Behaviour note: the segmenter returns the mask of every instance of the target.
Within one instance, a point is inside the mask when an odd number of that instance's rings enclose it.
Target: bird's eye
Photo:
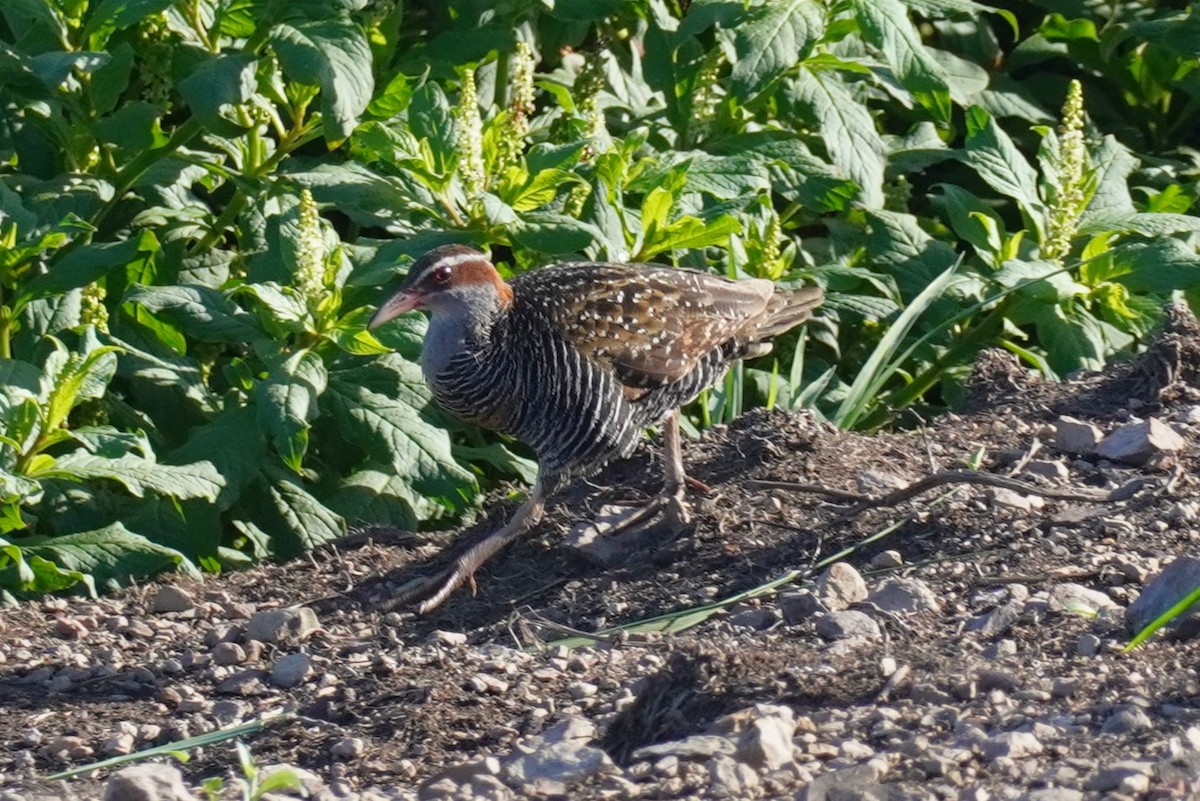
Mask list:
[[[437,268],[432,274],[432,278],[435,283],[442,284],[446,283],[450,279],[452,272],[451,267],[444,265]]]

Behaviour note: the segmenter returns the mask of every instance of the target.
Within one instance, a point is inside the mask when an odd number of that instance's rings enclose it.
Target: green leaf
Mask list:
[[[731,234],[740,233],[742,229],[741,223],[732,215],[724,215],[711,221],[706,221],[686,214],[671,224],[652,242],[647,241],[643,246],[638,259],[647,259],[664,251],[680,251],[727,244]]]
[[[257,60],[255,56],[245,53],[234,53],[210,57],[202,62],[192,73],[177,84],[176,88],[199,120],[211,131],[219,135],[237,136],[243,131],[243,125],[237,124],[234,114],[236,108],[251,99],[257,88],[256,74]]]
[[[271,537],[270,544],[275,555],[280,558],[290,558],[340,538],[346,531],[345,520],[327,507],[293,477],[281,471],[268,470],[259,480],[250,506],[253,522]]]
[[[311,325],[312,320],[310,311],[302,295],[293,287],[280,285],[274,282],[266,282],[257,284],[245,284],[235,289],[235,294],[248,294],[260,303],[260,316],[270,328],[280,335],[304,331]]]
[[[155,543],[140,535],[130,531],[118,522],[96,530],[51,537],[27,537],[18,541],[19,546],[26,555],[46,560],[61,569],[89,576],[97,583],[120,582],[131,576],[146,576],[172,568],[193,575],[199,574],[193,564],[179,551]]]
[[[254,396],[259,422],[269,434],[277,452],[288,467],[300,474],[309,439],[309,428],[318,415],[318,398],[325,389],[328,377],[324,363],[317,354],[309,350],[302,350],[290,355],[287,359],[272,367],[266,379],[255,383]]]
[[[94,598],[96,594],[94,582],[91,576],[79,571],[65,569],[33,552],[27,553],[19,546],[0,537],[0,587],[22,594],[42,594],[65,590],[83,583]]]
[[[454,121],[452,108],[443,90],[435,83],[429,82],[415,92],[408,111],[408,120],[412,133],[422,140],[428,142],[436,163],[432,166],[440,173],[444,173],[456,157],[455,140],[456,125]]]
[[[657,168],[642,175],[630,189],[659,185],[673,170],[686,165],[683,185],[686,190],[705,193],[720,200],[731,200],[758,193],[770,191],[771,185],[767,169],[762,159],[751,155],[714,155],[698,151],[679,151],[664,156]]]
[[[1038,306],[1033,316],[1036,323],[1038,339],[1046,349],[1050,366],[1061,376],[1079,369],[1100,370],[1105,364],[1104,354],[1109,348],[1102,325],[1094,316],[1080,309],[1075,309],[1069,314],[1061,304]]]
[[[38,398],[41,393],[41,371],[33,365],[20,360],[4,358],[0,358],[0,395],[4,400],[4,405],[9,405],[21,402],[27,398]]]
[[[83,445],[91,453],[106,458],[116,458],[128,454],[133,454],[152,459],[154,452],[150,442],[143,431],[131,432],[121,431],[111,426],[87,426],[74,429],[67,432],[71,439]]]
[[[118,371],[120,375],[157,386],[178,390],[180,394],[194,402],[199,409],[206,411],[214,409],[219,402],[208,389],[199,366],[195,360],[186,357],[164,356],[136,346],[127,339],[108,338],[121,349],[121,357],[118,361]]]
[[[134,101],[123,105],[116,111],[96,123],[96,134],[101,141],[133,151],[143,151],[166,144],[166,140],[159,125],[159,120],[165,115],[162,109],[150,103]]]
[[[46,272],[31,279],[22,286],[15,302],[18,309],[29,301],[88,285],[99,279],[115,267],[124,266],[143,258],[142,254],[155,253],[159,247],[158,241],[151,231],[143,231],[136,236],[120,242],[87,244],[72,251]]]
[[[189,336],[204,342],[217,343],[253,343],[267,337],[254,317],[240,308],[218,291],[203,286],[133,286],[127,294],[124,301],[137,304],[176,325]]]
[[[501,194],[502,199],[518,212],[527,212],[548,204],[555,199],[559,191],[582,182],[581,178],[570,172],[560,169],[545,169],[531,176],[521,185]]]
[[[1043,307],[1068,302],[1074,298],[1088,294],[1089,288],[1076,282],[1062,266],[1056,262],[1009,259],[993,275],[994,280],[1000,287],[1013,288],[1020,286],[1018,294],[1041,305],[1032,307],[1034,314],[1044,313]],[[1019,307],[1013,314],[1021,319],[1030,319],[1029,305]]]
[[[1041,241],[1046,210],[1039,197],[1037,187],[1037,173],[1009,137],[983,108],[973,106],[967,110],[967,134],[964,151],[964,161],[974,168],[983,180],[996,191],[1017,201],[1023,212],[1027,223],[1035,229]]]
[[[864,104],[859,102],[836,74],[825,71],[802,69],[797,75],[794,85],[795,100],[811,109],[820,127],[821,137],[833,162],[860,187],[860,201],[868,208],[880,208],[884,202],[883,186],[886,146],[876,129],[874,120]]]
[[[812,47],[824,32],[825,24],[823,7],[813,0],[772,0],[751,11],[752,17],[739,23],[734,30],[734,46],[738,57],[732,68],[730,79],[730,91],[748,102],[776,79],[808,55]]]
[[[854,0],[853,5],[857,19],[865,39],[881,51],[905,88],[942,123],[949,123],[952,109],[948,83],[942,67],[925,47],[909,19],[907,9],[899,0]]]
[[[1093,218],[1097,216],[1109,216],[1115,214],[1132,215],[1136,210],[1128,186],[1128,178],[1138,166],[1139,161],[1127,148],[1111,136],[1106,136],[1098,147],[1090,154],[1096,187],[1081,222],[1081,227],[1091,227]]]
[[[280,23],[271,29],[272,44],[285,74],[290,80],[321,87],[322,117],[326,141],[335,145],[347,138],[353,131],[371,99],[374,89],[371,51],[364,32],[355,22],[345,17],[310,21],[296,24]]]
[[[547,212],[526,213],[511,223],[509,232],[514,242],[526,248],[548,254],[559,255],[581,252],[604,238],[601,232],[589,223],[566,215]]]
[[[172,0],[102,0],[89,9],[83,34],[92,38],[93,46],[101,48],[113,32],[141,23],[147,18],[165,10],[172,5]]]
[[[1200,217],[1188,214],[1167,213],[1117,212],[1088,212],[1078,226],[1077,233],[1081,235],[1100,235],[1122,233],[1135,233],[1148,238],[1168,237],[1174,234],[1200,232]]]
[[[359,446],[377,462],[388,465],[419,491],[449,506],[455,506],[461,493],[474,489],[474,478],[454,461],[449,435],[445,430],[433,425],[423,417],[420,410],[429,403],[431,397],[417,366],[399,356],[380,356],[374,363],[367,366],[331,371],[327,390],[322,398],[330,417],[345,440]]]
[[[752,140],[743,152],[767,165],[771,188],[787,199],[816,212],[842,211],[859,194],[856,184],[843,175],[832,165],[814,155],[801,140],[785,139]],[[739,136],[730,139],[731,146],[736,146]]]
[[[1112,253],[1114,262],[1118,267],[1129,271],[1113,279],[1134,292],[1168,293],[1200,286],[1200,257],[1194,248],[1177,239],[1161,238],[1148,243],[1132,242],[1116,247]]]
[[[83,400],[101,397],[116,370],[115,346],[98,346],[85,353],[70,353],[58,340],[51,337],[50,341],[54,349],[48,356],[43,368],[40,398],[44,406],[43,432],[51,432],[61,427],[72,409]]]
[[[170,453],[169,458],[174,463],[187,464],[204,460],[211,462],[224,483],[216,505],[223,511],[230,508],[240,499],[242,491],[260,475],[265,464],[269,464],[266,436],[257,418],[255,410],[247,406],[228,406],[204,425],[192,427],[188,432],[189,439],[184,445]]]
[[[1002,247],[1001,235],[1004,230],[1002,221],[990,206],[966,190],[951,184],[941,184],[942,196],[934,199],[945,211],[955,234],[975,247],[976,251],[995,266],[999,264],[998,258]]]
[[[106,479],[119,483],[134,496],[141,499],[147,491],[179,499],[193,499],[216,500],[225,481],[210,461],[201,461],[186,465],[173,465],[157,463],[138,456],[128,455],[112,459],[81,452],[74,452],[57,458],[55,465],[38,477],[93,480]]]
[[[903,341],[917,321],[955,279],[958,263],[954,263],[928,284],[905,308],[889,327],[887,331],[875,346],[831,419],[841,428],[851,428],[864,414],[872,400],[878,397],[889,380],[900,368],[903,360],[895,358]]]
[[[414,490],[407,479],[396,474],[393,470],[377,466],[370,466],[357,471],[341,480],[337,488],[327,500],[329,507],[355,523],[368,523],[393,526],[403,530],[414,530],[419,519],[429,519],[441,516],[446,510]]]
[[[948,243],[934,238],[922,229],[916,217],[903,213],[878,210],[866,213],[868,226],[867,247],[871,260],[876,267],[885,267],[887,273],[894,275],[903,297],[915,297],[932,282],[938,280],[955,263],[957,255],[953,247]]]
[[[367,106],[366,113],[371,116],[379,118],[387,119],[397,116],[407,108],[413,96],[413,88],[411,80],[402,73],[397,73],[389,81],[384,90],[376,95]]]

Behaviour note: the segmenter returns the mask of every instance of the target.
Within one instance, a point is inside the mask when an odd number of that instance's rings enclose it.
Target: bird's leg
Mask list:
[[[474,589],[474,573],[494,555],[535,525],[541,517],[547,493],[539,476],[528,498],[518,509],[504,526],[457,557],[452,565],[441,576],[422,582],[418,586],[402,591],[389,605],[403,605],[421,599],[417,609],[418,613],[424,614],[439,606],[456,590],[464,584],[470,584]]]
[[[676,408],[663,420],[663,452],[664,484],[661,493],[636,513],[616,525],[608,534],[624,534],[641,527],[660,513],[672,529],[680,530],[690,522],[690,515],[684,498],[687,486],[693,481],[686,474],[682,459],[681,436],[679,421],[679,412]],[[699,482],[695,482],[704,491],[709,491],[708,487]]]

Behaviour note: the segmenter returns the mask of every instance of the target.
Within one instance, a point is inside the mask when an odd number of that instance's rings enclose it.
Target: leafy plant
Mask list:
[[[337,538],[350,522],[426,527],[467,514],[484,485],[531,471],[520,447],[455,423],[432,406],[415,362],[424,323],[406,318],[374,338],[363,329],[380,289],[428,247],[455,240],[489,249],[504,271],[520,272],[557,259],[648,260],[789,284],[817,281],[829,291],[819,321],[777,343],[776,357],[739,368],[687,412],[693,427],[728,419],[756,403],[812,406],[845,426],[878,427],[908,404],[952,405],[977,349],[1000,344],[1051,376],[1096,366],[1143,341],[1170,296],[1197,300],[1197,158],[1183,147],[1195,121],[1195,11],[1140,4],[1066,11],[1024,3],[1010,13],[966,0],[866,0],[513,4],[356,2],[349,0],[23,0],[0,7],[0,312],[2,534],[0,587],[35,592],[176,568],[216,570],[264,557],[286,557]]]

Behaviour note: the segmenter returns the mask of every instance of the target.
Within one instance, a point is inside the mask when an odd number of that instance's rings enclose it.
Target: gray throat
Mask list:
[[[473,315],[467,308],[456,306],[437,310],[432,315],[424,340],[421,359],[422,371],[427,382],[432,384],[438,375],[465,353],[475,354],[479,359],[484,359],[494,324],[497,310],[491,308],[486,314],[479,314],[477,306]]]

